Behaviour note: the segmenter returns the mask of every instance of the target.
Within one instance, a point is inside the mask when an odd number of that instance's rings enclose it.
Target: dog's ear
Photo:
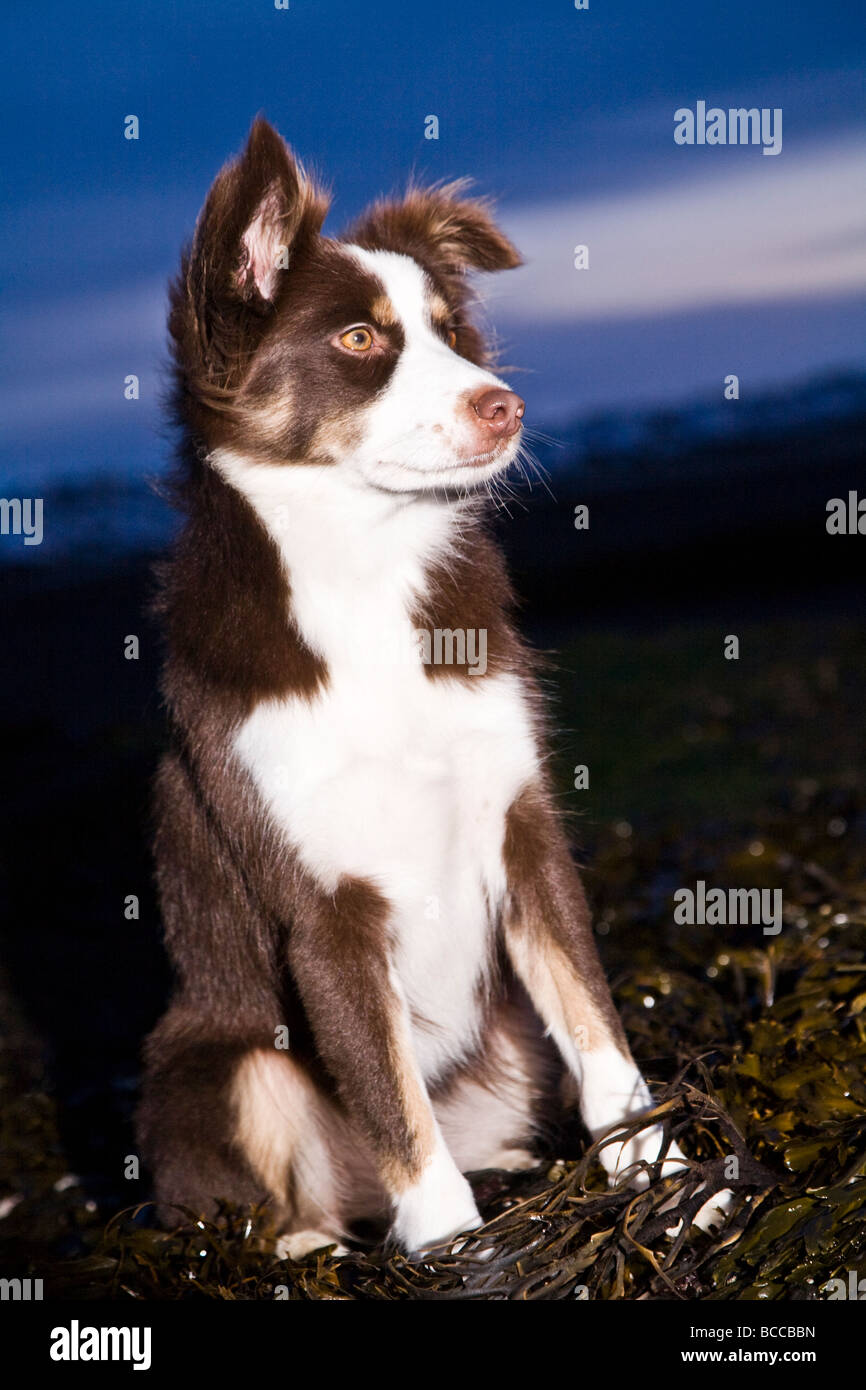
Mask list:
[[[173,290],[170,326],[183,367],[214,385],[226,386],[267,322],[280,296],[283,274],[306,243],[318,236],[328,208],[328,198],[306,175],[276,131],[262,118],[255,120],[243,153],[223,167],[211,188],[198,221],[193,241]]]
[[[464,197],[468,181],[461,180],[450,184],[426,189],[412,187],[401,201],[379,201],[346,233],[344,239],[371,249],[393,250],[410,255],[421,261],[435,261],[447,274],[462,273],[466,268],[491,271],[518,267],[522,262],[519,253],[496,225],[486,201]]]

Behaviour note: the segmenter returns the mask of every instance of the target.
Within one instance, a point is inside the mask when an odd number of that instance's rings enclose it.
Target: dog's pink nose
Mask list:
[[[487,388],[471,399],[470,404],[479,420],[496,436],[506,438],[514,434],[518,429],[525,411],[525,402],[512,391],[501,388]]]

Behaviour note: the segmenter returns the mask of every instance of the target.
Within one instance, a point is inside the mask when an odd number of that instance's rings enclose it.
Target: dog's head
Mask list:
[[[400,491],[479,484],[509,464],[519,448],[523,402],[489,370],[484,342],[469,317],[468,269],[497,270],[519,265],[519,255],[490,219],[484,204],[464,198],[459,185],[410,191],[403,200],[376,204],[338,241],[320,234],[329,201],[304,173],[273,128],[259,118],[242,155],[222,169],[209,194],[173,292],[170,321],[184,413],[208,448],[223,446],[270,464],[348,467],[376,487]]]

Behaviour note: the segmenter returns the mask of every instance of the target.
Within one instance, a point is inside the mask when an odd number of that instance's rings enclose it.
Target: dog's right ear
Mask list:
[[[184,258],[179,279],[173,287],[169,324],[179,364],[188,377],[212,388],[231,390],[281,296],[282,276],[304,245],[318,236],[328,208],[328,197],[307,177],[278,133],[261,117],[254,122],[244,152],[219,172],[200,215],[191,247]]]

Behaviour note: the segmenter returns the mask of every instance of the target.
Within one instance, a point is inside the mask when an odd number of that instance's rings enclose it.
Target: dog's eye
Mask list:
[[[456,348],[457,340],[457,332],[453,329],[449,329],[446,336],[447,346],[452,350]]]
[[[350,351],[362,353],[367,352],[373,345],[373,334],[366,328],[357,326],[343,332],[339,340],[341,345]]]

